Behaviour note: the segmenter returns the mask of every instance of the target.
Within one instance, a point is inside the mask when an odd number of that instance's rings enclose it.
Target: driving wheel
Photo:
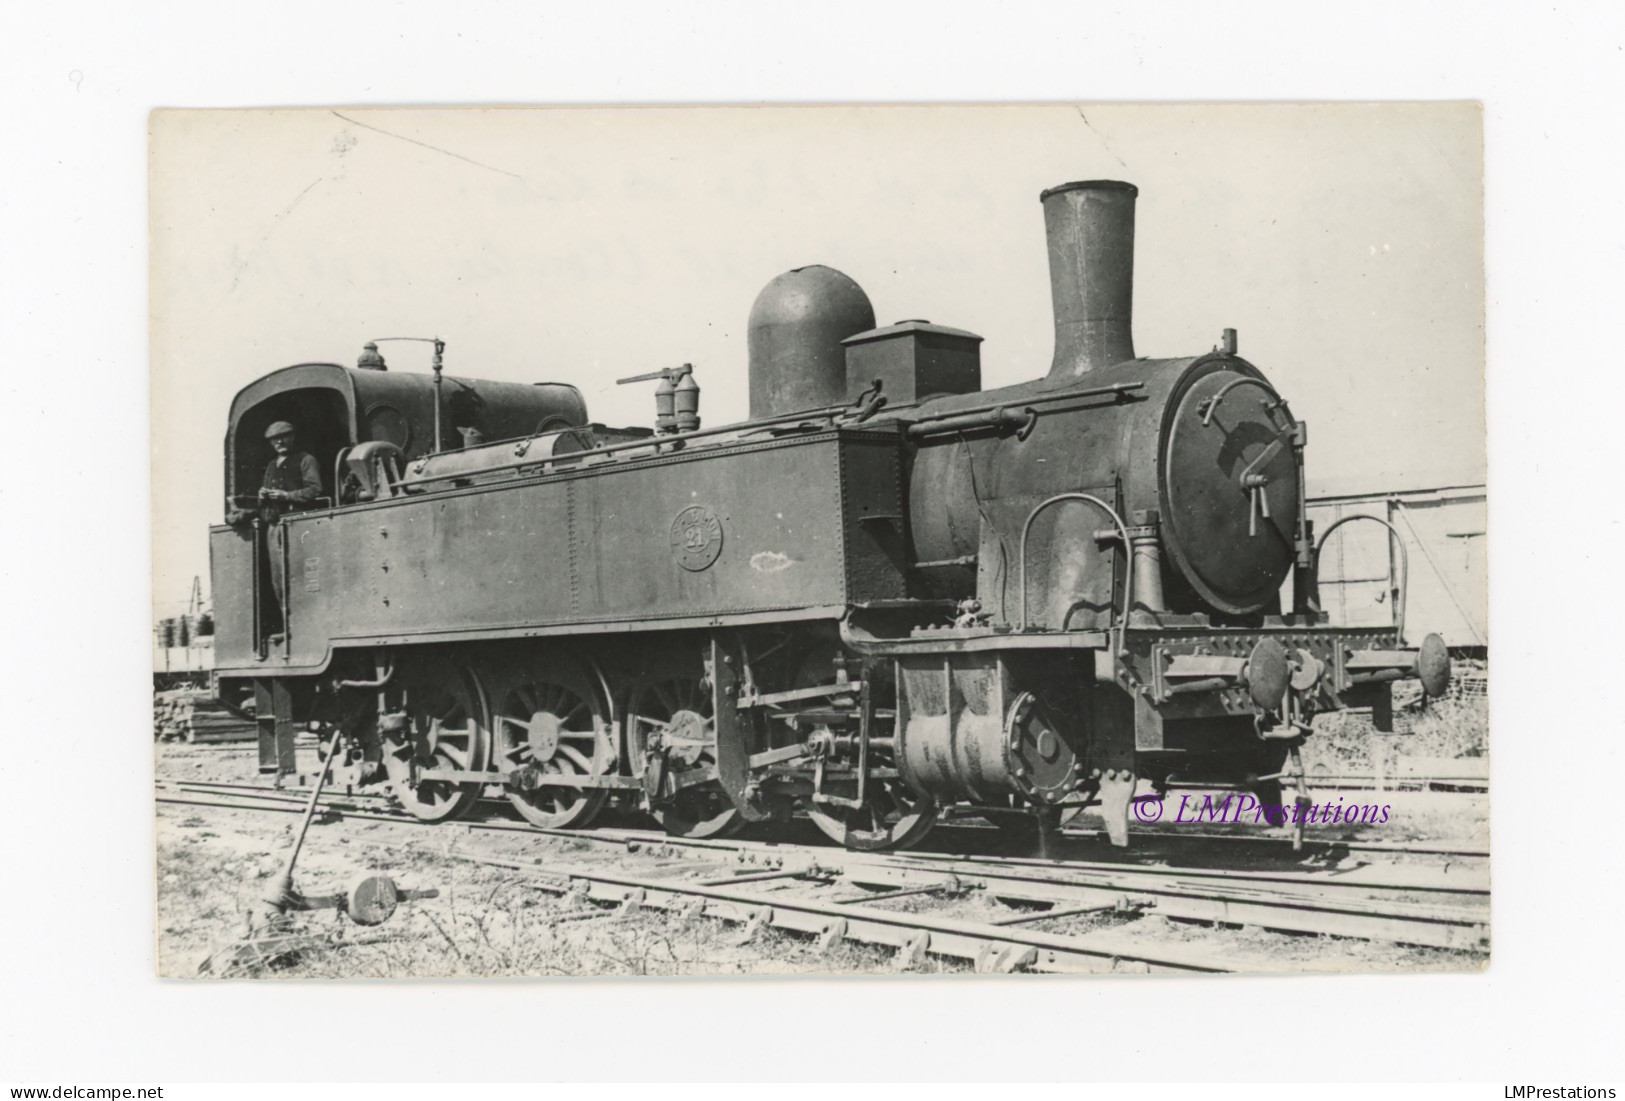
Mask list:
[[[829,837],[849,849],[868,851],[909,848],[923,840],[937,821],[938,807],[930,797],[919,795],[898,779],[870,779],[862,807],[843,807],[828,803],[810,802],[808,808],[809,817]],[[825,785],[829,794],[855,799],[855,780]]]
[[[405,681],[406,696],[404,729],[383,733],[383,762],[395,795],[406,810],[423,821],[442,821],[462,816],[477,802],[484,787],[483,783],[418,779],[418,774],[427,769],[485,771],[490,754],[489,711],[483,686],[473,670],[453,662],[423,665]]]
[[[848,849],[867,851],[910,848],[922,841],[938,820],[939,808],[931,797],[918,794],[899,778],[871,778],[866,782],[863,805],[854,807],[810,799],[805,803],[809,817],[827,836]],[[834,648],[813,650],[802,662],[794,678],[793,688],[832,684],[835,680]],[[874,679],[870,689],[880,713],[895,713],[896,689],[885,663],[878,663],[868,671]],[[853,801],[857,798],[856,779],[827,779],[823,787],[823,794]],[[854,655],[848,655],[849,668],[857,661]],[[881,759],[870,762],[886,766],[891,762]]]
[[[642,763],[651,811],[669,835],[702,839],[735,832],[745,822],[716,779],[716,730],[710,682],[701,676],[656,675],[637,682],[629,696],[626,719],[628,751],[635,765]]]
[[[506,797],[526,820],[539,826],[560,829],[584,826],[597,816],[609,797],[608,789],[587,787],[580,781],[610,773],[614,764],[610,716],[588,667],[562,654],[552,654],[503,674],[493,689],[495,754],[492,767],[515,778]]]

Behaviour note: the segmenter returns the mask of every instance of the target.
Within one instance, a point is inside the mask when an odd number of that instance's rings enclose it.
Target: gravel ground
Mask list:
[[[470,977],[890,973],[893,951],[844,941],[821,953],[816,939],[768,929],[746,942],[741,926],[648,910],[629,916],[558,922],[566,902],[511,873],[464,859],[475,854],[547,865],[613,867],[641,877],[725,875],[736,865],[730,854],[711,862],[685,855],[630,854],[623,848],[567,838],[469,831],[454,825],[433,828],[349,819],[326,824],[317,816],[294,879],[306,895],[341,893],[365,874],[387,873],[404,888],[438,888],[439,898],[403,904],[393,921],[364,930],[331,911],[298,916],[294,927],[312,937],[310,949],[260,973],[287,978]],[[241,935],[253,902],[273,883],[299,816],[163,804],[157,817],[157,936],[160,976],[193,977],[209,957]],[[1488,954],[1451,952],[1340,938],[1283,934],[1250,927],[1216,926],[1145,916],[1108,914],[1058,920],[1044,928],[1065,934],[1131,935],[1137,944],[1220,950],[1249,971],[1469,971],[1487,965]],[[1428,840],[1459,846],[1487,844],[1487,797],[1451,793],[1343,793],[1343,799],[1392,803],[1388,822],[1373,826],[1310,828],[1311,837],[1348,840]],[[158,748],[157,775],[164,779],[256,782],[255,759],[251,746],[224,748],[165,744]],[[995,899],[918,896],[881,904],[909,912],[949,906],[954,917],[985,921],[1017,913]],[[1284,845],[1222,852],[1214,860],[1282,867]],[[939,828],[928,847],[950,852],[992,831],[957,825]],[[1069,840],[1068,852],[1096,860],[1112,855],[1099,841]],[[921,972],[948,973],[968,970],[958,962],[928,956]],[[1280,835],[1281,831],[1206,823],[1191,830]],[[749,889],[806,891],[800,883],[776,880]],[[299,767],[315,772],[315,751],[301,748]]]

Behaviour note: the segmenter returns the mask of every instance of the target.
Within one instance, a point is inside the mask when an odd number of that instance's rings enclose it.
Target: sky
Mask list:
[[[1482,118],[1477,104],[1394,104],[200,111],[155,112],[151,120],[151,346],[155,613],[182,611],[194,574],[207,579],[207,526],[222,514],[221,450],[231,396],[265,372],[312,359],[352,364],[364,341],[388,335],[441,336],[449,374],[506,380],[571,382],[582,390],[595,421],[651,424],[652,387],[616,387],[614,379],[682,362],[695,363],[707,425],[745,417],[745,322],[756,293],[779,272],[817,262],[843,270],[869,293],[879,324],[919,317],[981,334],[984,388],[1024,381],[1047,371],[1053,336],[1040,190],[1072,179],[1119,178],[1138,185],[1134,337],[1140,356],[1197,355],[1236,327],[1242,355],[1261,367],[1310,427],[1309,477],[1404,487],[1438,477],[1482,481],[1485,463]],[[392,370],[428,370],[427,345],[384,345]]]

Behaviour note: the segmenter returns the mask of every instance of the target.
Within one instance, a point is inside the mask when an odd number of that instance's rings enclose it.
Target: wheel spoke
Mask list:
[[[398,751],[391,745],[383,761],[397,798],[413,815],[425,821],[441,821],[456,817],[467,811],[479,797],[484,785],[477,781],[413,780],[414,766],[467,772],[510,765],[516,756],[513,733],[499,721],[506,716],[488,711],[478,673],[453,662],[426,661],[401,680],[407,681],[406,712],[409,737]],[[498,736],[493,748],[492,733]]]
[[[631,693],[626,719],[631,753],[637,755],[645,751],[650,741],[663,733],[669,735],[678,727],[677,715],[684,713],[682,737],[666,737],[667,767],[683,773],[714,766],[716,737],[712,701],[702,674],[694,673],[642,681]],[[714,779],[654,799],[648,808],[671,835],[700,838],[724,835],[739,826],[744,820]],[[589,733],[583,732],[571,738],[571,746],[560,745],[560,757],[569,756],[568,751],[579,747],[590,766],[599,759],[600,744],[590,750],[583,744]],[[601,744],[605,724],[600,718],[594,740]]]
[[[566,812],[573,808],[583,797],[573,789],[568,787],[539,788],[539,796],[552,805],[553,813],[559,813]]]
[[[899,782],[882,782],[870,787],[864,807],[835,811],[812,807],[811,818],[831,838],[852,848],[871,850],[911,847],[924,837],[937,818],[937,809],[930,801],[921,799]],[[849,796],[852,790],[849,785],[845,790]]]
[[[589,823],[608,799],[608,790],[582,787],[577,783],[549,785],[548,778],[574,778],[579,774],[591,774],[599,752],[596,745],[610,725],[596,692],[581,686],[593,684],[590,665],[569,655],[547,651],[529,659],[533,673],[509,671],[501,697],[504,703],[493,722],[496,728],[498,755],[505,768],[519,767],[529,771],[536,785],[529,790],[509,789],[505,797],[526,820],[546,828],[571,828]],[[546,760],[539,759],[533,746],[545,749]]]
[[[577,764],[582,774],[592,774],[592,765],[589,759],[578,750],[561,742],[557,747],[557,752]]]

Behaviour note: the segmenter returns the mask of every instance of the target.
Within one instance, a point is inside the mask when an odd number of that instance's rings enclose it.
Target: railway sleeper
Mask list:
[[[986,869],[959,866],[954,869],[968,887],[985,889],[991,897],[1016,904],[1103,905],[1126,895],[1156,907],[1161,915],[1173,919],[1253,925],[1281,932],[1321,934],[1465,951],[1481,951],[1487,942],[1487,913],[1475,907],[1373,898],[1331,897],[1307,884],[1301,890],[1268,890],[1245,884],[1217,885],[1208,881],[1137,875],[1133,872],[1067,874],[1064,870]],[[854,854],[842,854],[846,876],[873,888],[906,888],[920,885],[921,876],[945,871],[911,856]]]
[[[589,899],[618,906],[636,894],[638,907],[742,924],[752,936],[767,926],[833,943],[845,939],[895,950],[903,960],[918,960],[923,952],[968,963],[1056,973],[1213,973],[1238,969],[1218,953],[1175,947],[1147,950],[1125,943],[1091,942],[1039,932],[1012,939],[1010,930],[950,918],[854,908],[835,917],[827,912],[830,904],[792,898],[765,900],[733,895],[721,888],[681,887],[617,876],[595,878],[479,857],[479,862],[545,876],[530,885],[536,889],[557,893],[568,892],[570,878],[587,879]],[[701,906],[693,907],[694,896],[701,896]],[[1009,953],[1009,946],[1020,946],[1020,952]]]
[[[1462,951],[1482,951],[1488,943],[1487,916],[1477,909],[1416,903],[1323,898],[1310,892],[1290,893],[1220,889],[1209,883],[1185,884],[1133,879],[1131,874],[1104,877],[1096,884],[1058,882],[1049,878],[1017,874],[961,877],[966,889],[981,889],[998,901],[1020,906],[1046,905],[1058,910],[1075,907],[1104,911],[1126,909],[1119,904],[1126,899],[1128,912],[1153,908],[1163,917],[1176,920],[1254,926],[1286,933],[1328,935]],[[878,864],[857,870],[849,862],[846,872],[871,887],[905,889],[919,887],[921,869],[910,867],[889,868]]]
[[[1308,893],[1254,892],[1232,885],[1221,890],[1206,882],[1154,881],[1129,871],[1105,878],[1100,884],[1069,884],[1022,873],[1016,866],[1007,873],[966,881],[987,890],[992,897],[1019,905],[1043,904],[1057,911],[1064,907],[1098,908],[1113,902],[1127,889],[1148,906],[1153,901],[1161,917],[1179,920],[1259,927],[1281,932],[1337,936],[1471,952],[1484,950],[1488,941],[1487,915],[1476,909],[1374,900],[1331,900]],[[874,889],[912,890],[920,886],[919,874],[937,869],[903,866],[868,863],[878,858],[849,853],[842,854],[848,881]],[[243,800],[242,809],[296,811],[295,807],[270,806],[263,802]],[[192,802],[161,796],[159,802]],[[361,811],[359,817],[386,817]],[[604,837],[611,844],[624,839]],[[692,852],[692,843],[680,847]],[[732,845],[704,846],[728,849]]]

